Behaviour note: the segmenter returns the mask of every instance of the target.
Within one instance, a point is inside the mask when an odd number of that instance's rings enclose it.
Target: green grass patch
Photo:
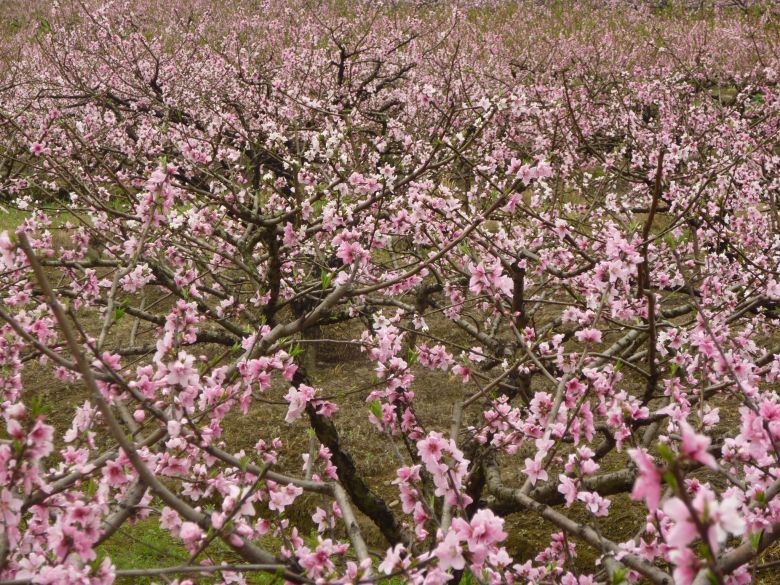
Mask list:
[[[117,570],[128,569],[152,569],[177,566],[187,564],[190,555],[181,542],[159,526],[159,518],[153,517],[131,524],[126,524],[98,549],[98,553],[110,557]],[[214,564],[246,564],[236,554],[220,541],[215,541],[208,547],[208,557],[202,554],[194,564],[207,558]],[[283,579],[272,574],[252,572],[245,574],[247,582],[256,585],[283,584]],[[189,579],[195,583],[204,584],[219,581],[213,573],[183,573],[166,575],[170,580],[178,576],[181,580]],[[148,585],[165,582],[162,577],[118,577],[115,583],[119,585]]]
[[[158,518],[149,518],[138,522],[132,525],[126,524],[100,547],[99,551],[110,557],[117,569],[147,569],[179,565],[186,562],[189,556],[181,542],[174,538],[166,531],[160,528]],[[130,583],[147,584],[152,583],[152,578],[125,578],[117,580],[117,583]]]
[[[4,230],[13,231],[31,214],[29,212],[7,207],[0,204],[0,231]]]

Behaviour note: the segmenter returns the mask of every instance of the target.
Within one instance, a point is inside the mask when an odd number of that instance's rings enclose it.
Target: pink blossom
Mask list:
[[[688,423],[683,421],[680,424],[682,438],[681,447],[682,454],[692,460],[697,461],[713,469],[717,469],[717,463],[714,457],[707,451],[711,443],[711,438],[696,433]]]
[[[577,340],[583,343],[600,343],[602,339],[602,334],[600,330],[593,328],[588,328],[576,332],[575,336]]]
[[[12,268],[14,264],[14,258],[13,254],[14,246],[9,236],[8,231],[4,230],[0,233],[0,260],[2,260],[2,264],[0,267],[4,267],[6,269]]]
[[[349,265],[358,262],[363,262],[367,257],[367,253],[358,242],[349,242],[343,241],[336,252],[336,257],[342,260],[343,263]]]
[[[452,373],[461,377],[463,383],[465,384],[469,382],[471,374],[470,370],[468,367],[461,365],[455,365],[452,369]]]
[[[662,477],[661,473],[655,466],[652,460],[645,450],[641,449],[632,449],[627,452],[634,461],[638,468],[639,474],[635,481],[631,497],[636,500],[644,499],[648,507],[651,511],[655,511],[658,507],[661,495],[661,483]]]
[[[476,553],[480,547],[486,547],[486,550],[507,538],[507,533],[503,530],[504,520],[496,515],[489,509],[480,509],[474,515],[467,526],[462,523],[453,523],[453,527],[458,530],[460,534],[466,538],[469,548],[472,553]]]
[[[392,548],[388,549],[382,563],[378,566],[378,570],[386,575],[388,575],[396,570],[400,566],[402,565],[403,559],[406,555],[405,550],[403,545],[399,543]]]
[[[268,506],[270,510],[274,510],[279,512],[283,512],[285,508],[293,503],[297,497],[303,493],[303,488],[289,484],[279,487],[269,482],[269,488],[270,500]]]
[[[674,581],[675,585],[691,585],[701,568],[703,563],[690,548],[679,548],[670,552],[669,556],[670,560],[675,567],[673,573]]]
[[[291,386],[284,398],[290,403],[285,420],[286,422],[290,423],[300,419],[307,405],[314,397],[317,391],[316,389],[306,385],[302,384],[297,388]]]
[[[465,567],[465,559],[462,553],[459,536],[455,532],[451,530],[446,535],[433,552],[434,556],[438,559],[440,568],[445,571],[450,569],[461,570]]]
[[[183,522],[179,531],[179,536],[186,544],[191,545],[202,538],[203,532],[199,526],[193,522]]]
[[[103,469],[103,475],[106,479],[109,486],[116,487],[123,485],[129,481],[129,477],[125,473],[122,465],[116,461],[109,461]]]
[[[559,474],[559,479],[560,483],[558,487],[558,492],[564,495],[564,498],[566,503],[566,507],[570,507],[573,504],[577,497],[577,485],[573,479],[563,474]]]
[[[595,516],[607,516],[611,501],[602,497],[596,492],[580,492],[577,497],[580,501],[584,502],[587,510]]]
[[[681,548],[686,546],[696,538],[698,534],[698,530],[688,508],[684,502],[678,498],[672,498],[665,502],[663,509],[664,513],[675,521],[666,538],[667,543],[674,548]]]
[[[417,447],[422,461],[427,465],[437,464],[442,454],[442,450],[445,445],[445,441],[440,433],[433,432],[426,438],[418,442]]]
[[[547,481],[548,477],[547,471],[543,467],[542,458],[537,455],[534,459],[526,458],[525,461],[525,469],[524,473],[526,474],[532,485],[536,485],[537,480]]]
[[[168,366],[168,374],[165,379],[168,384],[175,385],[179,385],[185,387],[192,385],[197,384],[199,377],[197,370],[193,366],[195,357],[184,352],[180,352],[177,360]]]

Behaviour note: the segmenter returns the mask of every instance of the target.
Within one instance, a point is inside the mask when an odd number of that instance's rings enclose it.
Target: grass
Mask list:
[[[110,557],[117,570],[134,569],[138,570],[163,568],[188,564],[190,555],[181,542],[159,526],[158,518],[152,517],[123,527],[111,538],[99,548],[99,552]],[[208,558],[215,564],[226,563],[244,564],[226,546],[217,542],[209,548],[210,554]],[[273,583],[282,583],[281,579],[274,575],[262,573],[247,573],[246,582],[257,585],[269,585]],[[121,577],[116,580],[116,584],[150,585],[161,581],[159,577]],[[213,574],[200,575],[188,573],[180,575],[197,583],[214,582]]]
[[[117,570],[126,569],[152,569],[175,566],[186,564],[190,556],[180,541],[172,537],[169,532],[160,527],[157,517],[152,517],[124,526],[110,539],[98,549],[98,554],[110,557]],[[217,552],[209,557],[214,564],[225,563],[244,564],[224,545],[217,543],[209,549]],[[284,583],[281,578],[273,574],[250,572],[245,575],[247,583],[255,585],[271,585]],[[160,578],[151,577],[120,577],[114,582],[118,585],[149,585],[160,582]],[[213,574],[188,574],[179,575],[182,579],[187,578],[196,583],[213,583]],[[406,581],[398,576],[379,579],[377,583],[383,585],[401,585]],[[475,581],[470,573],[466,573],[461,581],[461,585],[469,585]]]
[[[173,566],[187,562],[188,555],[182,544],[160,527],[157,518],[149,518],[138,522],[132,525],[126,525],[100,547],[99,552],[110,557],[117,569],[149,569],[157,567]],[[131,582],[142,584],[153,582],[150,578],[119,578],[116,583]]]
[[[4,206],[0,203],[0,231],[4,230],[13,231],[31,214],[28,212]]]

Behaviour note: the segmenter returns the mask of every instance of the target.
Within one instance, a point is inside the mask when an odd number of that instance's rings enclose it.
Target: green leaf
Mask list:
[[[107,556],[104,551],[96,550],[97,557],[92,561],[89,564],[93,571],[93,572],[97,572],[99,570],[100,566],[103,562]]]
[[[31,398],[28,404],[29,404],[30,417],[34,419],[47,414],[50,412],[50,407],[44,400],[43,396],[36,396]]]
[[[41,36],[52,32],[52,28],[49,22],[44,18],[39,18],[38,22],[38,26],[35,33],[34,38],[37,40]]]
[[[661,457],[670,463],[676,460],[677,456],[671,448],[667,444],[663,443],[658,443],[657,449]]]
[[[97,490],[97,482],[91,478],[87,483],[85,487],[85,495],[90,499],[96,494]]]
[[[323,272],[321,273],[321,277],[322,289],[324,290],[328,288],[329,288],[333,278],[333,273],[329,273]]]
[[[412,366],[417,363],[419,357],[419,353],[410,348],[407,351],[407,353],[406,360],[409,366]]]
[[[761,540],[763,534],[763,530],[758,532],[754,533],[749,536],[750,544],[754,551],[758,552]]]
[[[375,400],[370,403],[369,407],[371,412],[377,419],[382,420],[382,412],[381,403],[377,400]]]
[[[675,491],[677,491],[677,481],[675,477],[671,472],[668,471],[663,474],[663,477],[666,483]]]
[[[115,309],[114,314],[114,320],[117,321],[125,315],[127,307],[129,306],[129,300],[125,299],[120,303],[119,307]]]
[[[697,555],[701,558],[710,559],[711,557],[710,551],[706,544],[702,542],[698,542],[695,547]]]
[[[627,583],[627,571],[623,568],[617,568],[614,572],[611,579],[612,585],[622,585],[623,583]]]

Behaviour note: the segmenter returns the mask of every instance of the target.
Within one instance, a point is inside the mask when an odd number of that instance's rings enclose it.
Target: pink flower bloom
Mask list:
[[[285,397],[290,404],[287,414],[285,418],[285,422],[290,423],[300,419],[307,405],[315,397],[316,389],[301,383],[300,388],[291,387]]]
[[[559,479],[560,483],[558,487],[558,492],[564,495],[566,503],[566,507],[569,507],[573,504],[577,497],[577,485],[573,479],[563,474],[559,474]]]
[[[294,485],[290,484],[280,487],[272,482],[268,482],[270,497],[268,508],[279,512],[283,512],[285,508],[293,503],[297,497],[303,493],[303,489]]]
[[[711,439],[703,435],[697,434],[687,422],[683,421],[680,424],[682,439],[681,446],[681,450],[684,455],[690,459],[696,461],[713,469],[717,469],[717,463],[714,457],[707,451],[711,443]]]
[[[178,514],[170,508],[164,507],[161,513],[160,522],[160,527],[171,532],[172,534],[177,535],[181,525],[181,520]]]
[[[471,373],[470,369],[464,366],[460,365],[455,365],[452,369],[452,373],[461,377],[464,384],[468,383],[470,379]]]
[[[149,265],[145,264],[139,264],[134,270],[123,277],[120,281],[123,289],[127,292],[133,293],[137,291],[153,280],[153,275]]]
[[[632,449],[627,452],[637,465],[639,471],[639,475],[635,481],[631,497],[635,500],[644,499],[650,511],[655,511],[658,507],[661,494],[661,483],[662,477],[661,473],[655,466],[652,459],[644,449]]]
[[[535,173],[538,178],[550,178],[553,174],[551,166],[544,160],[540,160],[537,164],[535,168]]]
[[[595,516],[607,516],[611,501],[602,497],[596,492],[581,492],[577,495],[579,500],[585,503],[587,510]]]
[[[1,261],[0,266],[9,269],[13,267],[14,263],[14,259],[13,254],[14,246],[9,236],[8,231],[5,230],[0,233],[0,259]]]
[[[469,290],[475,294],[480,294],[487,284],[487,273],[482,262],[481,262],[476,265],[472,265],[470,269],[471,271],[471,276],[469,284]]]
[[[378,567],[378,571],[388,575],[397,569],[397,567],[402,566],[402,554],[405,554],[405,550],[403,544],[395,544],[395,547],[388,549],[385,557]]]
[[[673,576],[675,585],[691,585],[702,566],[702,562],[691,549],[687,547],[671,551],[669,555],[670,561],[675,565]]]
[[[333,414],[339,410],[339,406],[334,403],[329,401],[319,401],[315,403],[317,409],[317,413],[325,417],[329,418],[333,416]]]
[[[536,485],[537,480],[547,481],[548,477],[547,471],[542,468],[541,456],[537,455],[535,459],[525,458],[525,468],[524,472],[528,477],[532,485]]]
[[[507,168],[507,174],[513,174],[511,175],[517,174],[520,169],[522,165],[522,161],[518,159],[513,157],[510,162]]]
[[[166,378],[167,383],[173,385],[179,385],[183,387],[197,384],[199,377],[197,370],[193,366],[195,357],[184,352],[180,352],[177,359],[172,365],[168,366],[168,374]]]
[[[39,156],[44,152],[45,148],[44,144],[43,144],[39,142],[33,142],[30,147],[30,152],[35,156]]]
[[[362,262],[368,258],[368,254],[358,242],[349,242],[343,241],[339,247],[336,254],[337,258],[341,259],[343,263],[347,265],[352,264],[357,261]]]
[[[417,447],[422,461],[427,465],[432,464],[437,464],[440,458],[441,458],[442,450],[446,443],[441,434],[436,432],[432,432],[424,439],[417,443]]]
[[[521,179],[524,185],[528,186],[533,179],[537,177],[536,170],[525,164],[520,167],[516,173],[518,178]]]
[[[283,241],[284,245],[289,246],[294,246],[298,244],[298,241],[295,233],[293,223],[287,222],[284,229],[284,234]]]
[[[663,509],[664,513],[675,522],[666,537],[666,540],[670,547],[679,548],[685,547],[697,537],[698,533],[696,525],[691,517],[689,509],[681,499],[677,498],[672,498],[665,502]]]
[[[193,544],[203,536],[203,532],[199,526],[192,522],[184,522],[181,526],[179,536],[186,544]]]
[[[506,539],[507,534],[503,529],[504,519],[497,516],[490,510],[484,508],[477,511],[471,519],[468,533],[466,537],[470,550],[480,545],[490,547]]]
[[[600,330],[593,328],[588,328],[576,332],[575,336],[577,340],[583,343],[600,343],[602,339],[602,333]]]
[[[439,567],[445,571],[451,568],[457,570],[462,570],[465,566],[465,560],[463,556],[458,534],[454,531],[450,530],[434,551],[433,554],[439,561]]]
[[[725,542],[729,534],[739,536],[743,534],[746,526],[740,502],[734,498],[725,498],[719,502],[715,501],[708,501],[706,505],[707,515],[710,526],[708,533],[708,538],[713,549],[717,551],[722,543]],[[701,497],[705,497],[703,493]]]
[[[118,487],[128,482],[129,478],[125,473],[122,465],[116,461],[109,461],[103,469],[103,476],[106,480],[109,486],[114,487]]]
[[[740,508],[740,504],[736,499],[728,498],[720,502],[716,500],[713,493],[701,486],[692,503],[692,507],[699,518],[700,523],[706,527],[706,536],[711,548],[717,552],[721,544],[726,541],[729,534],[740,535],[744,532],[745,524]],[[676,548],[686,547],[689,543],[701,536],[688,508],[683,501],[678,498],[673,498],[666,502],[663,508],[664,512],[674,522],[665,539],[669,545]]]

